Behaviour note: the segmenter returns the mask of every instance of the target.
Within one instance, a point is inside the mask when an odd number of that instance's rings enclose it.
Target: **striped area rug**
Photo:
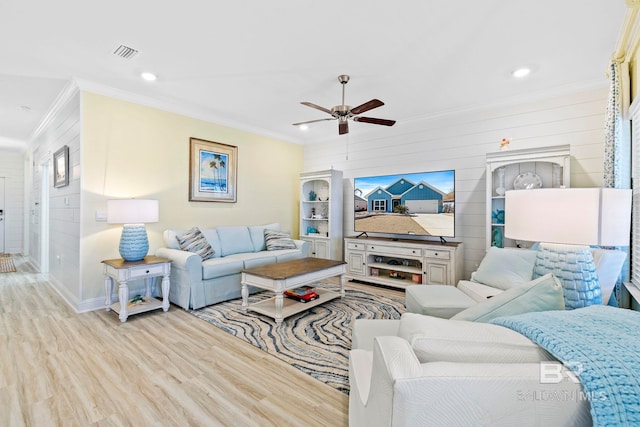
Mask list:
[[[194,315],[282,360],[300,370],[346,394],[349,392],[348,373],[348,353],[351,348],[351,325],[356,318],[373,319],[399,319],[401,314],[405,312],[403,293],[396,297],[376,295],[359,290],[347,289],[345,297],[332,300],[295,315],[285,318],[283,325],[276,328],[274,319],[249,311],[245,314],[241,309],[241,299],[234,300],[191,311]],[[249,297],[249,304],[274,296],[272,292],[260,292]],[[318,283],[313,285],[339,292],[339,286],[335,285]]]
[[[0,254],[0,273],[5,273],[16,272],[16,269],[10,254]]]

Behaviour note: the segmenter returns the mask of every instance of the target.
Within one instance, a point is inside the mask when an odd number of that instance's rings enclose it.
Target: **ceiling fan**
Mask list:
[[[295,126],[330,120],[338,120],[338,130],[340,135],[349,133],[348,120],[387,126],[393,126],[397,121],[391,120],[358,116],[360,114],[385,104],[377,99],[373,99],[358,106],[353,108],[345,104],[344,98],[345,92],[345,86],[349,81],[350,77],[347,75],[339,75],[338,80],[342,85],[342,104],[335,106],[330,109],[325,108],[310,102],[300,102],[304,105],[331,114],[331,118],[320,119],[301,122],[292,124]]]

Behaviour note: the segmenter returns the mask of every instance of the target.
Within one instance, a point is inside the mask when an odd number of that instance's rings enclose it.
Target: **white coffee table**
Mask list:
[[[345,295],[345,283],[346,263],[342,261],[329,260],[317,258],[305,258],[303,259],[289,261],[243,270],[241,279],[242,287],[242,307],[243,311],[251,310],[274,318],[277,324],[281,324],[285,318],[331,300]],[[282,296],[284,291],[311,284],[315,282],[339,275],[341,289],[339,293],[321,289],[316,289],[319,295],[318,299],[304,303]],[[249,293],[248,286],[256,287],[274,292],[275,296],[266,300],[249,305],[248,300]]]

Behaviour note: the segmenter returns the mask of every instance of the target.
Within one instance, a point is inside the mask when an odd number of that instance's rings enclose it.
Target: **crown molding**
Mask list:
[[[79,91],[78,87],[72,80],[66,84],[52,104],[47,113],[33,132],[29,140],[28,145],[32,145],[35,141],[64,107]]]
[[[295,144],[300,145],[300,141],[293,141],[287,136],[271,132],[262,128],[255,127],[217,115],[206,109],[196,107],[172,100],[168,101],[131,92],[106,85],[82,79],[74,79],[80,90],[121,100],[196,119],[210,123],[264,136]]]

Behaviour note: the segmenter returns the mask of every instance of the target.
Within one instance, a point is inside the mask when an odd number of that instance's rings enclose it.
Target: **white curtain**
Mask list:
[[[606,112],[604,150],[604,175],[603,186],[607,188],[631,188],[631,148],[629,130],[629,122],[623,118],[623,97],[621,80],[628,79],[628,68],[617,61],[612,61],[609,68],[610,88]],[[612,296],[619,302],[619,291],[621,283],[629,280],[629,255]],[[615,248],[625,250],[629,248]]]

